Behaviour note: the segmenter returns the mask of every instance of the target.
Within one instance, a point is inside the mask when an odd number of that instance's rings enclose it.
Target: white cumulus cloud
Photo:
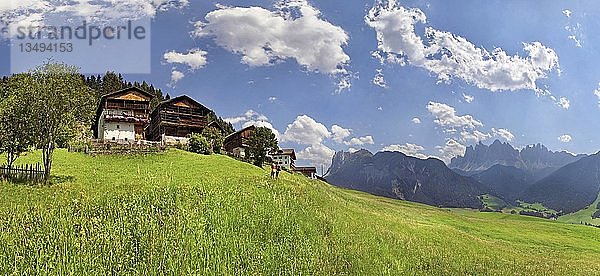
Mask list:
[[[567,98],[563,97],[562,97],[558,100],[557,104],[559,104],[557,105],[564,109],[569,109],[570,107],[570,102]]]
[[[260,7],[238,7],[218,6],[218,9],[208,13],[203,21],[196,22],[193,35],[197,37],[211,37],[217,45],[231,52],[241,55],[241,62],[250,66],[268,66],[284,60],[292,59],[310,71],[331,75],[340,76],[339,89],[347,89],[351,86],[346,68],[350,61],[350,56],[344,52],[344,47],[348,44],[349,36],[342,28],[322,19],[320,11],[305,0],[283,0],[276,3],[274,10],[270,10]]]
[[[560,136],[559,135],[558,140],[564,143],[568,143],[572,141],[572,136],[568,135],[569,134],[565,134]]]
[[[477,127],[482,127],[484,124],[477,120],[470,115],[465,115],[461,116],[457,115],[455,109],[452,107],[443,103],[429,102],[427,109],[435,118],[434,122],[439,125],[445,128],[446,130],[451,132],[456,131],[457,128],[464,129],[474,129]]]
[[[297,117],[295,121],[292,124],[288,125],[286,130],[283,136],[283,141],[287,141],[305,145],[314,145],[321,144],[324,139],[331,137],[331,134],[327,128],[327,127],[322,124],[317,122],[312,118],[306,115],[302,115]]]
[[[441,159],[448,164],[451,160],[453,158],[459,156],[464,156],[467,147],[458,142],[453,139],[448,139],[445,145],[436,147],[441,155]]]
[[[345,141],[344,144],[350,146],[355,146],[370,145],[374,144],[374,140],[372,136],[365,136],[363,137],[353,138],[348,141]]]
[[[420,118],[416,117],[412,119],[411,122],[415,124],[421,124],[421,122]]]
[[[173,85],[181,80],[185,77],[185,74],[177,70],[173,70],[171,73],[171,82]]]
[[[168,63],[176,63],[185,65],[189,66],[192,70],[196,70],[204,67],[207,63],[207,52],[199,49],[193,49],[185,53],[180,53],[173,51],[168,52],[163,55],[164,60]]]
[[[462,94],[465,101],[466,102],[468,103],[472,103],[474,100],[475,99],[474,96],[463,93],[464,94]]]
[[[377,69],[376,74],[373,79],[372,82],[373,84],[382,88],[387,88],[387,83],[384,75],[382,69]]]
[[[441,82],[448,82],[454,79],[459,79],[483,89],[493,91],[508,90],[512,91],[521,89],[532,90],[539,94],[543,94],[543,90],[536,85],[538,80],[547,78],[550,72],[560,70],[558,56],[554,50],[543,45],[539,42],[522,43],[526,56],[510,55],[501,48],[497,48],[490,52],[483,48],[479,48],[465,38],[452,33],[438,30],[431,27],[426,27],[425,32],[426,43],[416,32],[416,24],[426,24],[427,16],[418,8],[407,9],[394,0],[384,2],[380,1],[377,5],[370,10],[365,18],[366,23],[376,31],[378,43],[378,51],[374,54],[381,62],[407,64],[425,69],[436,75]]]
[[[598,88],[594,90],[594,94],[598,99],[598,105],[600,108],[600,82],[598,85]]]
[[[314,166],[318,167],[322,165],[326,167],[330,167],[332,159],[335,154],[335,151],[326,146],[322,144],[315,144],[317,145],[312,145],[299,152],[296,156],[300,159],[307,160]]]
[[[498,136],[510,142],[515,138],[514,134],[512,134],[512,132],[507,129],[502,128],[498,129],[492,128],[492,134],[493,132],[494,136]]]
[[[429,158],[429,156],[425,154],[421,153],[426,150],[425,149],[424,147],[416,144],[407,143],[402,145],[401,144],[391,145],[387,146],[382,149],[382,151],[386,152],[400,152],[408,156],[417,157],[415,158],[425,159]]]
[[[158,12],[164,11],[173,8],[178,8],[188,6],[190,1],[186,0],[76,0],[66,1],[60,0],[2,0],[0,3],[0,24],[5,24],[13,31],[19,26],[41,26],[51,19],[55,19],[58,17],[65,17],[71,20],[87,20],[88,22],[108,22],[130,20],[135,20],[143,18],[154,18]]]
[[[253,110],[249,110],[240,116],[234,117],[225,118],[224,121],[235,125],[237,124],[241,124],[241,127],[244,128],[251,126],[262,127],[266,127],[272,130],[278,140],[281,141],[281,136],[279,131],[273,126],[268,117],[264,115]]]
[[[332,140],[338,143],[343,143],[344,139],[345,139],[351,135],[351,130],[349,129],[347,129],[337,125],[333,125],[331,128],[332,138]]]

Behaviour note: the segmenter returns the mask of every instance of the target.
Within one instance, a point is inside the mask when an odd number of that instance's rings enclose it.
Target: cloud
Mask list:
[[[440,146],[436,147],[441,155],[441,159],[448,164],[449,162],[450,164],[451,159],[458,156],[464,156],[466,149],[466,147],[453,139],[449,139],[444,146]]]
[[[61,17],[69,18],[71,20],[77,19],[86,20],[89,22],[109,22],[116,21],[137,20],[143,18],[154,18],[158,12],[165,11],[172,8],[181,8],[189,5],[189,0],[122,0],[118,1],[112,0],[77,0],[67,1],[45,0],[2,0],[0,3],[0,22],[9,26],[10,29],[14,31],[19,26],[26,26],[30,25],[41,26],[52,18]]]
[[[463,93],[462,95],[463,95],[464,100],[468,103],[472,103],[474,100],[474,96]]]
[[[249,110],[241,116],[226,118],[223,120],[234,125],[237,124],[241,124],[241,127],[244,128],[251,126],[262,127],[266,127],[272,130],[278,140],[281,141],[281,136],[279,131],[273,126],[268,117],[253,110]]]
[[[194,49],[190,50],[186,54],[173,51],[168,52],[163,55],[164,60],[168,63],[174,63],[183,64],[189,66],[192,70],[196,70],[204,67],[207,63],[207,52],[199,49]]]
[[[419,9],[414,8],[408,9],[401,6],[395,0],[391,0],[384,3],[380,1],[377,5],[370,10],[365,18],[366,23],[376,31],[378,43],[378,51],[373,55],[383,63],[396,63],[402,65],[410,65],[425,69],[437,76],[440,82],[449,82],[453,79],[460,79],[479,88],[493,91],[508,90],[512,91],[522,89],[535,91],[539,94],[543,94],[543,90],[536,85],[538,80],[547,78],[549,73],[555,70],[559,71],[559,61],[558,56],[554,50],[543,45],[539,42],[523,43],[523,49],[527,56],[510,55],[500,48],[496,48],[491,52],[483,48],[479,48],[465,38],[451,33],[442,31],[429,27],[425,29],[426,42],[416,33],[415,25],[426,23],[426,15]]]
[[[427,109],[436,119],[433,121],[437,124],[445,128],[446,131],[451,132],[456,131],[456,128],[465,129],[474,129],[477,127],[482,127],[483,123],[475,119],[471,115],[457,116],[454,108],[445,104],[433,102],[429,102]]]
[[[344,144],[350,146],[360,146],[369,144],[370,145],[374,144],[374,140],[372,136],[363,136],[365,137],[353,138],[348,141],[345,141]]]
[[[269,96],[268,101],[272,103],[278,100],[278,98],[273,96],[271,97],[270,98]]]
[[[562,97],[558,100],[557,104],[559,104],[557,105],[564,109],[569,109],[570,107],[570,102],[567,98],[563,97]]]
[[[568,9],[566,9],[562,11],[563,15],[564,15],[568,18],[570,18],[572,14],[572,11]]]
[[[516,137],[507,129],[502,128],[498,129],[492,128],[492,134],[493,132],[494,136],[498,136],[506,140],[507,141],[511,142]]]
[[[598,87],[595,91],[594,89],[594,94],[598,99],[598,105],[600,108],[600,84],[599,82]]]
[[[317,122],[307,115],[302,115],[297,117],[295,121],[292,124],[288,125],[286,130],[283,136],[283,141],[287,141],[305,145],[317,145],[322,143],[324,139],[331,137],[331,134],[327,128],[322,124]]]
[[[308,147],[298,153],[297,156],[299,159],[308,160],[312,165],[317,167],[322,165],[326,167],[330,167],[332,159],[335,154],[335,151],[326,146],[322,144],[317,144]]]
[[[476,143],[487,140],[487,139],[491,138],[491,134],[482,132],[477,130],[471,132],[469,131],[462,131],[461,134],[461,141],[470,142],[474,142]]]
[[[387,88],[387,83],[383,74],[382,69],[377,69],[377,72],[372,81],[373,84],[382,88]]]
[[[322,19],[320,11],[311,5],[305,0],[284,0],[278,2],[273,10],[268,10],[261,7],[237,7],[219,6],[217,10],[208,13],[203,21],[196,22],[193,35],[197,37],[211,37],[217,45],[231,52],[241,55],[241,62],[252,67],[272,65],[284,60],[292,59],[309,71],[331,75],[342,76],[339,85],[339,89],[346,89],[350,87],[349,72],[345,69],[350,61],[350,56],[342,49],[348,44],[349,36],[342,28]]]
[[[382,151],[386,152],[400,152],[408,156],[410,156],[422,159],[427,159],[430,157],[427,155],[422,153],[425,149],[424,147],[416,144],[407,143],[403,145],[390,145],[383,148]]]
[[[332,140],[338,143],[343,143],[345,139],[351,135],[351,130],[349,129],[344,128],[337,125],[333,125],[331,128],[332,136]]]
[[[417,117],[414,118],[410,121],[415,124],[420,124],[422,123],[420,119]]]
[[[571,136],[567,134],[563,135],[562,135],[558,137],[558,140],[564,143],[568,143],[572,141],[572,136]]]
[[[171,73],[171,82],[173,86],[175,84],[184,78],[185,76],[185,74],[177,70],[173,70]]]

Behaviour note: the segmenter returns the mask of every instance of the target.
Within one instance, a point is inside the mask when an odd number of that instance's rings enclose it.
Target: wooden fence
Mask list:
[[[28,164],[16,166],[9,167],[5,165],[0,167],[0,180],[21,181],[31,181],[35,182],[44,180],[44,170],[42,166],[38,163],[36,164]]]

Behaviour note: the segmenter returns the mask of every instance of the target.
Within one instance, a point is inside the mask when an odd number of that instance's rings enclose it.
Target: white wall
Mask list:
[[[291,170],[291,157],[286,155],[276,155],[272,157],[274,162],[279,165],[283,168],[288,169],[286,170]]]
[[[104,122],[101,131],[103,134],[101,139],[109,141],[115,140],[119,141],[120,140],[135,141],[135,128],[134,124],[130,123],[108,122]]]

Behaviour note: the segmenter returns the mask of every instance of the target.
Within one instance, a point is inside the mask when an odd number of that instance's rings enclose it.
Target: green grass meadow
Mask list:
[[[567,223],[573,223],[577,224],[582,223],[587,223],[593,225],[600,226],[600,219],[595,219],[591,216],[598,210],[597,207],[600,202],[600,195],[594,203],[589,206],[585,209],[579,211],[575,213],[569,214],[559,217],[559,221]]]
[[[203,156],[176,150],[149,156],[92,156],[62,151],[55,152],[53,185],[35,186],[0,182],[0,275],[85,274],[150,275],[466,275],[600,275],[600,229],[502,213],[482,213],[466,210],[445,210],[418,204],[382,198],[338,188],[297,175],[283,173],[280,180],[270,180],[268,171],[222,156]],[[20,163],[33,163],[40,159],[37,152],[20,159]]]

